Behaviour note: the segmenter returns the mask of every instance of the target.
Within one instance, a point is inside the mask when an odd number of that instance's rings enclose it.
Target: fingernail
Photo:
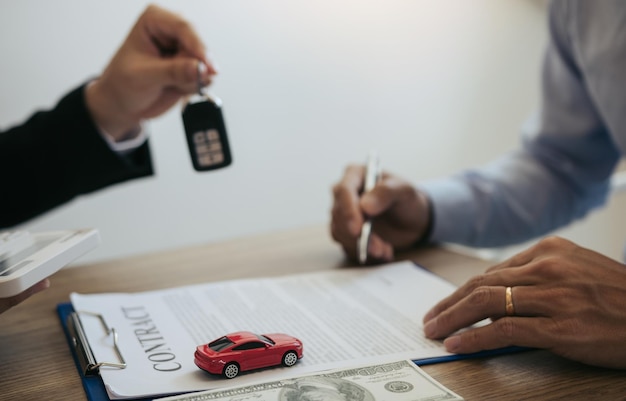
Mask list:
[[[453,336],[444,340],[444,345],[447,351],[449,352],[456,353],[460,348],[461,343],[461,339],[460,336]]]
[[[423,322],[429,322],[434,316],[434,312],[435,311],[431,310],[427,312],[423,318]]]

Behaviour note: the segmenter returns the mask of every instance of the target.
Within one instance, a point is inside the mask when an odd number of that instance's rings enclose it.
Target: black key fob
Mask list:
[[[222,112],[221,103],[219,99],[203,94],[193,96],[184,108],[182,114],[186,137],[194,169],[198,171],[214,170],[228,166],[233,162]]]

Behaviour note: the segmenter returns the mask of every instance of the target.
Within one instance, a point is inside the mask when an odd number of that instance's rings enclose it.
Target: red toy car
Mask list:
[[[303,346],[300,340],[287,334],[277,333],[260,335],[245,331],[241,331],[226,335],[211,342],[197,347],[194,356],[194,362],[200,368],[212,374],[220,374],[230,379],[236,377],[240,372],[283,364],[288,367],[293,366],[303,355]]]

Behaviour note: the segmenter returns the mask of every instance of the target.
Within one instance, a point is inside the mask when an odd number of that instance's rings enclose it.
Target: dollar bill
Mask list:
[[[395,362],[354,368],[331,370],[310,375],[243,386],[198,392],[163,398],[159,401],[205,401],[209,400],[232,401],[332,401],[336,400],[347,401],[415,401],[464,400],[460,396],[451,391],[428,375],[409,359]]]

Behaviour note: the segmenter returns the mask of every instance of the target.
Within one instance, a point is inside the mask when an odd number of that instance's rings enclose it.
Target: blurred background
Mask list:
[[[538,105],[540,63],[546,37],[546,2],[535,0],[458,2],[453,0],[361,0],[298,2],[287,0],[164,0],[156,3],[187,17],[205,41],[220,71],[210,91],[222,99],[235,164],[217,172],[197,173],[192,168],[185,142],[179,106],[147,124],[156,171],[155,177],[132,181],[80,198],[22,226],[33,231],[83,227],[98,227],[103,241],[99,248],[80,259],[81,263],[205,243],[329,222],[332,187],[348,163],[364,162],[369,149],[377,149],[385,169],[415,181],[451,173],[461,168],[482,164],[518,145],[519,126]],[[0,15],[0,48],[3,60],[0,64],[0,129],[22,122],[35,110],[52,107],[67,91],[100,74],[148,2],[138,1],[57,0],[53,2],[26,0],[3,3]],[[616,196],[609,209],[566,230],[561,234],[619,258],[624,235],[610,211],[619,200]]]

